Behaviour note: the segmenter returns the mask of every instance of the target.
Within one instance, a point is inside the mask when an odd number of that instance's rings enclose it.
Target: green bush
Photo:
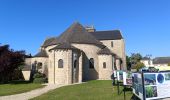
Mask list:
[[[35,72],[33,79],[34,77],[33,83],[46,83],[47,81],[47,79],[44,74],[37,72],[36,74]]]
[[[37,72],[38,73],[35,73],[33,78],[35,79],[36,78],[43,78],[45,76],[41,73]]]
[[[46,83],[46,78],[35,78],[33,82],[34,83]]]

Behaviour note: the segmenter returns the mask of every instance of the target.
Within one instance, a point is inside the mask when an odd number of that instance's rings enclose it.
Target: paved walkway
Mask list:
[[[51,90],[64,86],[65,85],[59,85],[53,84],[55,85],[52,84],[50,84],[48,85],[43,88],[38,89],[23,93],[19,94],[12,95],[6,96],[0,96],[0,100],[27,100],[41,95]]]

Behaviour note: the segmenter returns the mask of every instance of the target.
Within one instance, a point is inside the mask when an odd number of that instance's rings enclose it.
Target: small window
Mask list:
[[[106,62],[103,62],[103,68],[106,68]]]
[[[94,69],[94,59],[92,58],[90,58],[89,63],[89,67],[90,69]]]
[[[43,64],[40,62],[38,62],[37,65],[37,69],[42,69]]]
[[[64,60],[60,59],[58,61],[58,68],[63,68],[63,61]]]
[[[113,41],[111,41],[111,47],[113,47]]]

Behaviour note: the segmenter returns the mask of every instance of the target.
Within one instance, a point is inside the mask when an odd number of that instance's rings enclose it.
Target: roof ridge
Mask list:
[[[77,23],[74,23],[63,32],[58,38],[58,42],[60,43],[64,42],[75,43],[81,43],[90,44],[94,44],[103,45],[100,41],[96,39],[93,35],[88,32],[87,31],[80,23],[76,22]]]
[[[121,31],[119,29],[116,29],[112,30],[104,30],[94,31],[96,32],[100,32],[113,31]],[[88,33],[92,33],[94,32],[90,32]]]

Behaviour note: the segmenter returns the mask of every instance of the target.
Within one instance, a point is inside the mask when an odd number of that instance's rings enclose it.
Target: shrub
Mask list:
[[[47,78],[45,78],[45,75],[41,73],[38,72],[34,74],[33,79],[34,77],[33,83],[46,83],[47,82]]]
[[[43,78],[45,76],[41,73],[38,72],[34,74],[33,78]]]
[[[46,78],[35,78],[33,82],[34,83],[46,83]]]

